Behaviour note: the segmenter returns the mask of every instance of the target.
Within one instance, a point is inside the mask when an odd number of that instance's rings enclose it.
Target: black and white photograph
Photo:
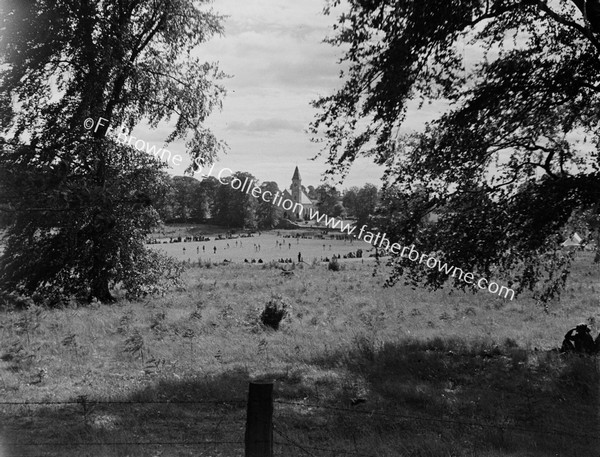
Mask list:
[[[600,0],[0,0],[0,457],[600,457]]]

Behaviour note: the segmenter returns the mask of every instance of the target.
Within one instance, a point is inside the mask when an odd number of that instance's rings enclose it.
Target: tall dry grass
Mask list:
[[[17,406],[1,405],[0,442],[133,442],[242,441],[248,379],[273,379],[276,387],[275,423],[278,455],[307,455],[298,447],[332,449],[377,456],[504,455],[595,455],[600,443],[580,435],[598,434],[598,378],[595,358],[563,357],[549,350],[560,345],[563,334],[580,321],[599,322],[598,294],[600,274],[587,256],[580,258],[562,301],[549,304],[548,312],[526,297],[509,303],[487,293],[433,292],[405,287],[382,288],[385,272],[373,273],[373,266],[350,262],[337,272],[319,264],[296,266],[293,275],[284,277],[274,265],[214,265],[187,269],[186,288],[163,297],[135,303],[121,299],[116,305],[71,306],[61,309],[4,310],[0,314],[0,389],[3,401],[75,401],[65,405]],[[10,448],[11,455],[244,455],[237,445],[153,446],[106,446],[89,447],[31,448]],[[274,295],[292,306],[277,332],[260,325],[260,314]],[[93,400],[160,403],[94,405]],[[334,455],[313,449],[314,455]]]

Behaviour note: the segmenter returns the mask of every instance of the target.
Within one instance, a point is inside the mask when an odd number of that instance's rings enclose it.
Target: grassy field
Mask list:
[[[182,261],[195,262],[207,262],[220,263],[226,260],[233,262],[242,263],[246,258],[249,262],[253,260],[267,262],[284,258],[297,262],[299,252],[305,262],[310,263],[337,255],[342,256],[361,249],[365,258],[374,253],[374,248],[369,244],[361,240],[349,241],[330,239],[316,239],[288,238],[282,236],[296,234],[294,230],[280,230],[281,236],[277,236],[277,231],[263,233],[247,238],[215,240],[213,236],[209,242],[193,242],[150,245],[151,248],[159,250]],[[261,250],[256,250],[259,245]]]
[[[329,271],[324,263],[295,265],[294,275],[283,276],[278,268],[240,263],[216,266],[208,262],[186,269],[185,288],[160,298],[82,308],[10,310],[1,311],[0,353],[0,456],[241,456],[248,380],[263,379],[275,381],[275,456],[598,456],[600,430],[597,359],[562,355],[550,350],[560,345],[564,333],[580,321],[588,321],[598,333],[600,275],[589,254],[581,253],[562,301],[550,304],[547,313],[527,297],[509,302],[487,293],[434,292],[402,286],[383,288],[385,270],[374,272],[374,262],[345,262],[341,271]],[[289,313],[277,332],[260,325],[259,314],[270,300],[289,304]]]

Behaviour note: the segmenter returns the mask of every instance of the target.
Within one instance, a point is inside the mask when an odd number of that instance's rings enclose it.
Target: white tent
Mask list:
[[[562,244],[563,247],[578,247],[582,245],[583,239],[576,233],[574,233],[571,237],[564,242]]]

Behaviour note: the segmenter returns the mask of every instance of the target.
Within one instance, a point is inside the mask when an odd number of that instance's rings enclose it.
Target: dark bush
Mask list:
[[[339,271],[340,269],[340,265],[337,259],[333,259],[329,262],[328,267],[328,269],[332,271]]]
[[[288,307],[281,297],[272,297],[266,305],[260,316],[262,324],[277,331],[281,322],[288,314]]]

